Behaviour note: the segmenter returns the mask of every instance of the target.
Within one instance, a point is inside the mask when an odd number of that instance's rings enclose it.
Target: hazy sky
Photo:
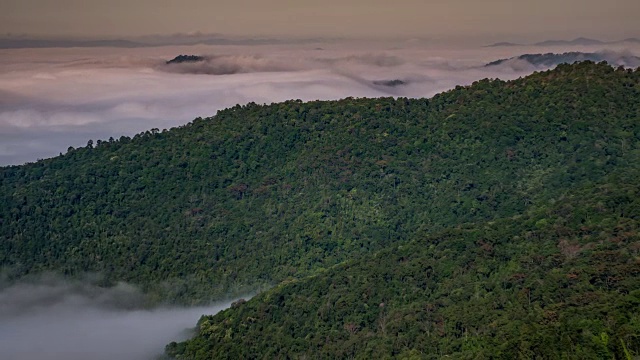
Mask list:
[[[640,35],[637,19],[640,14],[640,1],[636,0],[434,0],[331,0],[316,1],[302,0],[47,0],[0,0],[0,33],[92,36],[97,35],[135,35],[186,32],[211,32],[236,35],[254,35],[395,36],[470,36],[490,38],[540,39],[546,37],[567,37],[588,36],[613,39]]]

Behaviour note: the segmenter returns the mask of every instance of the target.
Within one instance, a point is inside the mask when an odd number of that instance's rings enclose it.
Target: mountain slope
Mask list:
[[[363,254],[367,254],[414,238],[415,233],[436,232],[464,222],[476,222],[511,216],[558,198],[574,187],[599,182],[615,169],[636,169],[640,163],[638,115],[640,73],[587,62],[566,66],[509,82],[488,79],[427,99],[345,99],[341,101],[238,106],[170,131],[152,130],[132,138],[96,142],[58,157],[31,164],[0,168],[0,264],[10,279],[44,271],[57,271],[73,277],[88,271],[103,273],[106,285],[122,280],[139,284],[161,301],[204,302],[231,292],[244,292],[273,284],[290,277],[302,277]]]
[[[524,215],[482,224],[462,226],[432,235],[415,234],[417,240],[350,261],[312,277],[286,283],[214,316],[205,316],[198,322],[198,334],[193,340],[167,345],[167,353],[179,359],[270,358],[412,358],[439,359],[445,357],[460,359],[494,358],[499,359],[629,359],[640,354],[640,237],[640,187],[636,173],[611,176],[603,184],[580,189],[550,205]]]

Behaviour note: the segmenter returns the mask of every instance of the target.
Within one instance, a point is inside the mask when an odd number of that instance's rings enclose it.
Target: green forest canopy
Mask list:
[[[52,270],[74,277],[90,271],[102,273],[105,286],[122,280],[143,286],[153,302],[199,303],[288,282],[205,322],[215,330],[202,331],[192,342],[170,345],[169,352],[177,357],[194,358],[218,353],[227,346],[216,337],[219,331],[253,334],[247,348],[255,358],[290,353],[308,354],[310,343],[326,355],[365,357],[373,351],[398,356],[434,354],[485,354],[489,357],[534,353],[548,345],[548,358],[561,354],[577,358],[592,351],[603,356],[639,353],[637,319],[631,316],[638,276],[637,190],[634,186],[639,162],[640,72],[585,61],[508,82],[487,79],[425,99],[358,99],[237,106],[169,131],[153,130],[134,136],[95,142],[52,159],[0,169],[0,263],[8,280]],[[371,288],[386,304],[375,311],[358,309],[369,302],[344,301],[344,312],[363,311],[363,316],[330,318],[304,331],[312,336],[303,343],[296,331],[294,312],[265,318],[254,316],[261,306],[281,306],[280,297],[295,310],[301,300],[291,294],[303,293],[311,315],[328,296],[319,289],[333,277],[354,271],[354,286],[337,287],[335,295],[354,300],[362,280],[377,273],[370,265],[392,260],[399,246],[409,248],[418,270],[429,261],[439,281],[415,275],[403,286],[404,262],[388,263],[383,270],[392,272]],[[433,313],[443,318],[486,303],[468,297],[469,290],[455,298],[451,292],[480,271],[483,277],[476,281],[485,300],[502,302],[502,312],[487,312],[486,318],[462,321],[454,333],[444,325],[442,336],[427,325],[429,335],[412,335],[397,345],[399,333],[382,335],[372,321],[385,311],[402,314],[410,308],[422,320],[427,305],[441,298],[450,299]],[[560,277],[575,273],[578,287],[567,290],[569,298],[595,292],[604,309],[584,304],[561,307],[567,302],[553,296],[541,305],[544,294],[557,292],[558,283],[532,286],[557,270]],[[536,338],[537,327],[508,337],[511,345],[497,346],[505,334],[478,330],[494,321],[508,323],[511,330],[518,321],[532,325],[552,303],[559,319]],[[460,273],[461,260],[475,253],[486,227],[498,235],[485,246],[509,255],[477,259],[467,273]],[[610,251],[625,255],[609,260],[580,251],[570,260],[562,251],[593,242],[591,252]],[[601,221],[587,240],[574,216]],[[605,286],[589,277],[594,265],[620,271],[604,277]],[[557,262],[535,261],[522,271],[520,261],[542,255],[559,256]],[[539,215],[557,211],[568,198],[576,204],[569,213],[550,217]],[[615,237],[622,220],[628,234],[610,249],[605,243]],[[591,330],[584,335],[563,339],[569,325]],[[504,282],[520,272],[527,275],[518,284],[505,289]],[[268,327],[276,338],[272,347],[259,336]],[[527,307],[514,309],[522,290],[527,296]],[[624,292],[606,281],[620,277],[626,285]],[[409,320],[398,320],[405,332],[416,331]],[[557,224],[567,222],[563,238],[554,233]],[[573,311],[594,323],[576,324]],[[334,339],[335,348],[321,346],[319,339]],[[244,314],[257,320],[249,326],[237,316]],[[468,350],[460,338],[478,341]],[[611,321],[607,307],[621,316]],[[625,208],[624,215],[611,210]]]

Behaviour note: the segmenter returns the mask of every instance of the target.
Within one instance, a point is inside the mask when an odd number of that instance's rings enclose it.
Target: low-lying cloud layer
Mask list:
[[[287,62],[256,55],[221,55],[219,56],[203,56],[201,61],[166,64],[158,65],[157,70],[174,73],[193,74],[225,75],[244,73],[267,72],[273,72],[296,71],[304,68],[301,64],[285,63]]]
[[[136,288],[126,284],[107,289],[80,282],[67,282],[54,278],[15,285],[0,291],[0,357],[4,360],[82,360],[86,359],[103,360],[149,360],[161,355],[166,344],[173,341],[186,339],[202,314],[214,314],[228,307],[227,303],[195,308],[159,308],[147,310],[141,308],[143,296]]]
[[[104,48],[70,49],[26,49],[0,50],[0,165],[24,163],[66,152],[69,146],[84,146],[90,138],[94,140],[131,135],[153,128],[162,129],[182,125],[196,117],[214,115],[218,109],[249,102],[270,103],[291,99],[326,100],[348,97],[370,97],[391,96],[424,97],[484,78],[514,79],[541,68],[509,61],[498,66],[484,67],[487,62],[533,52],[531,48],[521,47],[494,48],[434,48],[418,42],[365,44],[331,42],[326,43],[252,46],[186,46],[126,49]],[[165,64],[179,54],[203,55],[204,61],[189,63]],[[570,50],[595,52],[603,48],[579,48]],[[627,49],[624,54],[637,55],[639,49]],[[613,48],[609,51],[621,51],[626,48]]]

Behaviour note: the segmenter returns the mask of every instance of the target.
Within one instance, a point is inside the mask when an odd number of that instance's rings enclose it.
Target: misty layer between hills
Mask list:
[[[180,55],[173,59],[157,65],[155,69],[172,73],[193,74],[222,75],[263,72],[280,72],[325,69],[333,69],[337,70],[354,67],[395,68],[406,63],[401,57],[385,54],[368,53],[370,54],[351,55],[336,57],[302,57],[298,56],[282,57],[263,55]]]
[[[294,64],[289,64],[265,57],[256,55],[222,55],[218,56],[202,56],[200,61],[190,61],[160,64],[157,68],[162,71],[177,73],[194,74],[225,75],[242,73],[265,72],[292,71],[300,70],[304,67]]]
[[[152,359],[162,354],[165,345],[172,341],[186,339],[191,333],[191,328],[203,314],[214,314],[230,306],[230,303],[219,303],[204,307],[182,308],[163,307],[150,309],[143,308],[144,297],[140,290],[131,285],[121,283],[111,288],[102,288],[89,282],[67,281],[54,277],[45,277],[35,281],[17,284],[0,290],[0,345],[2,360],[29,360],[33,359],[56,360],[105,359],[141,360]]]

